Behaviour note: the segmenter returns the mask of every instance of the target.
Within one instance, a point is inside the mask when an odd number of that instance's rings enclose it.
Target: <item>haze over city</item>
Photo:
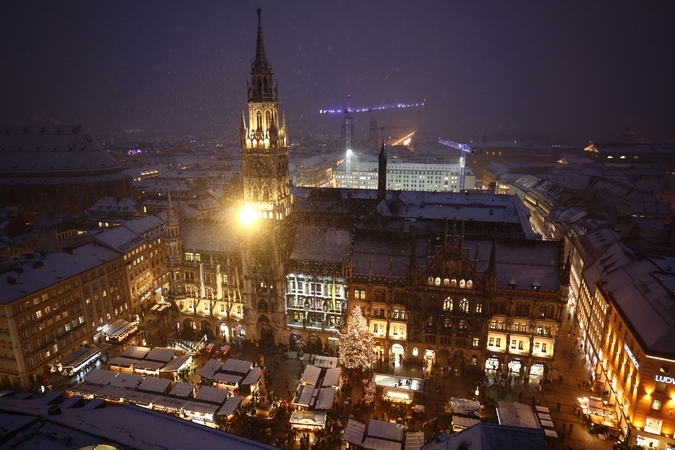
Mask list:
[[[337,1],[251,2],[72,2],[66,4],[50,2],[4,2],[0,7],[1,22],[0,124],[82,123],[92,135],[129,129],[166,130],[219,136],[237,132],[246,98],[245,83],[251,68],[251,13],[258,5],[264,10],[266,43],[292,137],[303,134],[338,133],[342,118],[318,115],[319,108],[343,108],[350,93],[353,107],[428,100],[427,107],[410,109],[406,114],[377,112],[379,124],[413,126],[418,132],[460,138],[478,137],[482,135],[516,137],[535,135],[574,142],[611,141],[630,129],[641,142],[666,142],[673,139],[675,91],[670,85],[675,76],[675,30],[672,26],[675,8],[671,2],[378,2]],[[355,118],[357,134],[366,136],[369,113]]]

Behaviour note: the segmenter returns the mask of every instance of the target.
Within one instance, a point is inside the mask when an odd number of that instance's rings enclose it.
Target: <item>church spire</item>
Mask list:
[[[263,72],[261,71],[270,72],[271,68],[266,56],[263,35],[261,23],[261,8],[257,8],[258,20],[257,40],[256,45],[256,54],[255,59],[252,64],[252,72]]]

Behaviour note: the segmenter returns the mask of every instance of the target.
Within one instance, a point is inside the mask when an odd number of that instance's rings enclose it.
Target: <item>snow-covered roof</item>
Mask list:
[[[242,396],[234,396],[228,398],[223,406],[218,410],[217,415],[222,415],[226,416],[234,413],[236,409],[242,401]]]
[[[235,234],[231,232],[231,228],[226,224],[219,221],[197,220],[181,220],[181,234],[183,237],[183,250],[188,251],[207,249],[212,252],[229,253],[237,253],[239,250],[239,243],[236,238]]]
[[[323,388],[319,390],[318,397],[314,406],[315,409],[326,410],[331,408],[335,397],[335,387],[329,387],[327,388]]]
[[[223,366],[222,370],[227,372],[231,372],[243,374],[247,374],[252,368],[252,363],[248,361],[239,360],[235,359],[228,359]]]
[[[170,391],[169,395],[177,397],[182,397],[187,398],[192,394],[195,389],[195,385],[181,382],[177,382]]]
[[[301,382],[306,384],[315,385],[317,384],[317,381],[321,373],[321,368],[311,365],[307,365],[300,381]]]
[[[351,242],[351,237],[348,230],[333,228],[305,226],[299,226],[296,230],[293,247],[290,258],[291,260],[300,261],[325,261],[329,263],[342,263],[345,254]]]
[[[152,348],[148,354],[145,357],[146,360],[156,361],[167,362],[171,361],[174,357],[175,353],[175,350],[163,348]]]
[[[249,385],[257,383],[260,379],[261,377],[262,371],[260,367],[256,367],[251,370],[241,382],[242,385]]]
[[[107,385],[111,383],[113,379],[117,376],[117,372],[107,370],[97,369],[93,369],[84,377],[84,382],[91,384],[100,385]]]
[[[129,388],[135,388],[143,381],[143,377],[139,375],[125,373],[123,372],[118,374],[118,376],[113,379],[110,384],[111,386],[115,386]]]
[[[121,356],[140,360],[147,356],[151,349],[147,347],[138,346],[130,345],[121,353]]]
[[[223,365],[221,361],[211,358],[213,359],[209,359],[199,371],[198,374],[201,377],[208,378],[208,379],[212,378],[217,371],[219,371],[222,366]]]
[[[392,441],[397,441],[400,443],[402,440],[402,430],[394,423],[373,419],[368,424],[368,437],[380,438]]]
[[[137,390],[159,393],[164,393],[168,387],[171,383],[171,380],[161,378],[151,377],[146,377],[140,385],[138,386]]]
[[[227,390],[214,387],[206,386],[201,386],[198,392],[194,399],[220,405],[225,401],[229,392]]]
[[[0,304],[8,304],[28,296],[106,263],[114,260],[120,256],[116,253],[99,245],[91,243],[77,248],[70,252],[47,253],[43,257],[12,271],[6,272],[0,279]]]
[[[166,372],[176,371],[180,369],[191,357],[190,355],[179,355],[170,360],[167,364],[162,367],[161,371]]]
[[[336,368],[334,369],[326,369],[324,377],[322,384],[323,387],[332,386],[338,386],[341,373],[341,369]]]

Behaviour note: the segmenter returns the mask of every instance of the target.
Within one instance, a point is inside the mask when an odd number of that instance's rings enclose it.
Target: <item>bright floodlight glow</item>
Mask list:
[[[240,212],[240,219],[244,225],[252,225],[256,220],[256,216],[255,211],[251,208],[247,206]]]
[[[352,150],[351,149],[347,149],[347,155],[351,155],[352,154]]]

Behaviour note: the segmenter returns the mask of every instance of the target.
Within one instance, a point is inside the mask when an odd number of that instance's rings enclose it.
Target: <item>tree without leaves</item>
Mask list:
[[[375,362],[375,355],[373,351],[374,345],[374,340],[369,331],[366,319],[362,315],[360,307],[356,306],[353,310],[348,319],[347,326],[347,333],[340,338],[339,360],[343,367],[350,369],[360,369],[364,371],[369,370]]]

